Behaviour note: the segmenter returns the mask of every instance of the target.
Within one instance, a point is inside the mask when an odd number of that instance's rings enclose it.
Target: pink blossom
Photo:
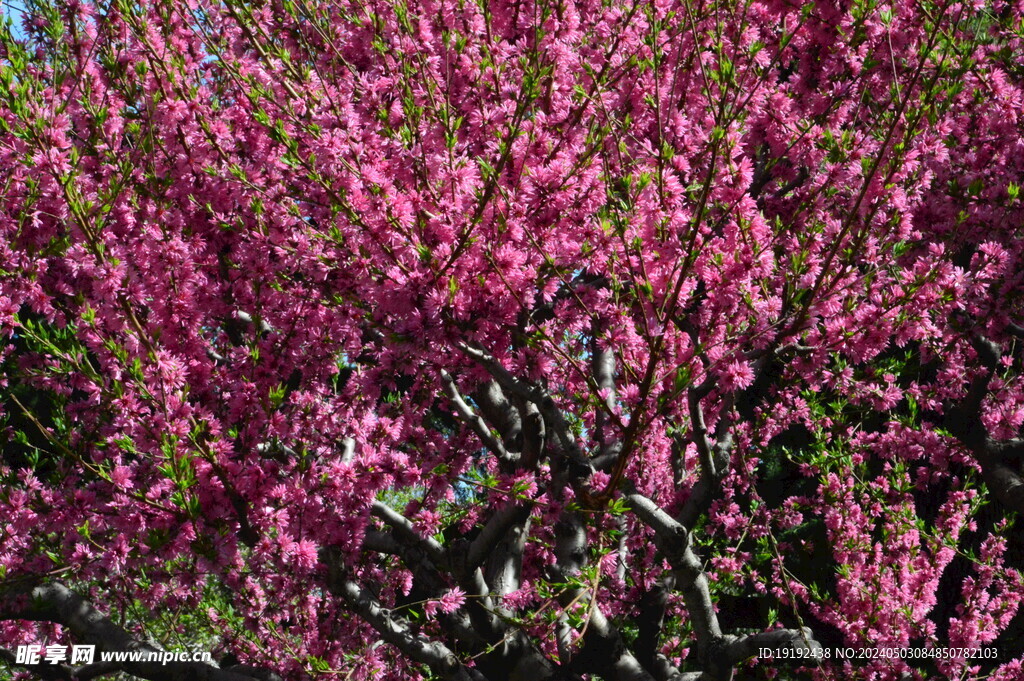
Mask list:
[[[450,614],[461,608],[465,601],[465,594],[460,588],[455,588],[448,591],[437,600],[429,600],[424,605],[424,612],[428,618],[432,618],[439,612],[446,614]]]

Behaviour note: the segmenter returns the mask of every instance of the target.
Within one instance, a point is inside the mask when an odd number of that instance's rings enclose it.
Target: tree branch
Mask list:
[[[474,399],[478,405],[482,414],[498,431],[501,435],[505,448],[511,451],[522,451],[521,439],[522,427],[522,419],[517,409],[506,397],[498,383],[493,379],[482,384],[473,394]]]
[[[655,532],[655,543],[672,566],[678,589],[682,592],[686,608],[694,628],[698,651],[698,660],[705,672],[706,681],[716,681],[720,679],[731,679],[734,665],[756,654],[758,647],[796,647],[820,650],[820,644],[813,640],[811,630],[780,630],[739,637],[722,633],[701,563],[690,547],[690,535],[687,529],[651,500],[637,493],[627,494],[626,499],[638,517]],[[664,661],[661,672],[668,671],[668,681],[677,681],[685,676],[675,671]]]
[[[571,661],[573,668],[578,671],[595,673],[608,681],[655,681],[626,647],[618,630],[605,616],[596,602],[597,593],[591,593],[587,612],[583,651]],[[587,552],[587,540],[586,529],[577,511],[564,510],[555,528],[555,548],[556,562],[552,570],[557,578],[566,581],[578,574],[586,566]],[[584,586],[563,590],[558,599],[563,608],[578,603],[587,590]],[[568,640],[569,633],[563,629],[558,634],[561,640]],[[563,646],[567,655],[569,647]]]
[[[477,435],[483,444],[502,461],[511,461],[512,457],[501,442],[494,436],[483,419],[473,411],[471,407],[466,403],[459,391],[452,376],[446,370],[441,370],[440,374],[447,395],[461,418]]]
[[[527,505],[508,505],[499,510],[489,519],[480,533],[470,544],[466,553],[466,565],[469,570],[475,569],[483,564],[512,528],[525,522],[530,515],[531,510]]]
[[[700,561],[690,547],[690,535],[688,530],[648,498],[636,493],[626,495],[626,499],[639,518],[655,531],[655,542],[673,568],[677,581],[677,586],[682,592],[686,606],[692,620],[699,647],[706,651],[712,641],[721,638],[722,633],[710,594],[707,580]]]
[[[543,417],[545,422],[552,430],[563,454],[567,459],[571,469],[570,474],[571,479],[577,482],[587,479],[593,471],[592,467],[575,440],[563,415],[550,395],[540,387],[528,384],[514,377],[490,354],[480,349],[472,347],[464,343],[459,343],[460,349],[484,367],[503,388],[516,395],[535,404]]]
[[[783,629],[767,631],[740,637],[728,643],[724,649],[730,665],[735,665],[757,655],[759,648],[771,648],[777,650],[783,648],[798,650],[821,650],[822,646],[813,639],[813,634],[809,628],[805,627],[801,630]]]
[[[381,520],[393,530],[396,539],[410,543],[419,548],[438,566],[443,565],[446,559],[446,553],[441,544],[432,538],[422,536],[408,519],[401,515],[379,500],[375,500],[371,507],[371,515]]]
[[[0,619],[14,619],[51,622],[63,625],[75,639],[87,645],[95,645],[98,651],[156,653],[164,652],[149,644],[138,640],[99,611],[83,598],[60,583],[49,583],[10,588],[0,591]],[[255,674],[224,670],[207,663],[196,662],[126,661],[117,663],[118,670],[151,681],[253,681]],[[106,667],[92,667],[89,671],[95,676],[108,672]],[[280,681],[280,677],[265,669],[271,681]]]
[[[426,641],[411,631],[407,623],[395,616],[355,583],[349,580],[341,580],[328,586],[331,592],[342,599],[369,624],[374,628],[385,642],[393,645],[413,660],[427,665],[434,671],[449,681],[487,681],[480,673],[462,664],[454,653],[441,643],[434,641]]]
[[[1003,354],[998,344],[976,334],[970,341],[985,370],[974,377],[965,397],[953,407],[947,407],[943,416],[944,425],[957,439],[973,453],[981,468],[983,478],[995,498],[1006,508],[1024,513],[1024,478],[1010,463],[1018,463],[1024,456],[1024,440],[1018,439],[1003,442],[993,439],[981,417],[983,402],[988,393],[988,387]]]
[[[595,429],[597,441],[600,447],[598,456],[603,456],[613,449],[621,449],[621,443],[608,441],[606,430],[607,414],[613,414],[616,406],[615,373],[615,354],[610,348],[601,348],[595,339],[592,344],[591,369],[603,408],[596,409],[595,421],[596,425]],[[604,393],[602,398],[599,393]]]

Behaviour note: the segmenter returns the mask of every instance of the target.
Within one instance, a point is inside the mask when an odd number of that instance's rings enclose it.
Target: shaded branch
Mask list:
[[[767,631],[740,637],[728,643],[725,647],[725,653],[731,666],[737,664],[757,655],[759,648],[771,648],[775,650],[785,648],[797,650],[809,650],[814,651],[822,649],[822,645],[813,639],[813,634],[809,628],[805,627],[801,630],[783,629]],[[807,659],[813,659],[812,655]]]
[[[371,515],[381,520],[393,530],[395,538],[418,547],[437,565],[444,565],[446,558],[446,553],[441,544],[432,538],[423,536],[416,530],[411,521],[392,509],[383,502],[375,500],[371,507]]]
[[[531,509],[524,505],[510,505],[499,510],[489,519],[480,533],[470,544],[466,552],[466,567],[470,570],[475,569],[483,564],[495,549],[506,537],[512,528],[525,522],[530,515]]]
[[[692,432],[692,438],[697,448],[700,458],[703,471],[712,479],[719,479],[721,476],[718,463],[714,454],[714,444],[709,437],[703,410],[698,392],[691,392],[688,397],[688,403]]]
[[[402,545],[390,534],[374,530],[367,530],[364,535],[363,542],[363,549],[375,552],[400,556],[402,553]]]
[[[596,602],[596,581],[590,588],[582,650],[571,662],[572,669],[582,673],[595,673],[607,681],[655,681],[626,647],[619,631],[606,617]],[[568,581],[577,575],[585,567],[587,558],[587,538],[586,529],[577,511],[564,510],[555,528],[555,550],[556,562],[552,569],[555,578],[561,581]],[[582,601],[589,588],[578,587],[563,590],[557,599],[564,608]],[[571,635],[564,626],[560,626],[557,634],[564,650],[559,654],[569,656],[569,650],[566,644]]]
[[[521,412],[523,425],[523,443],[520,461],[523,468],[528,470],[533,469],[541,458],[546,445],[546,428],[544,420],[537,406],[531,402],[520,399],[522,406]]]
[[[614,377],[615,369],[615,359],[614,352],[609,348],[596,348],[592,354],[592,371],[598,389],[605,393],[602,401],[609,412],[614,410],[616,397]]]
[[[754,655],[759,647],[797,647],[817,650],[821,647],[813,638],[810,630],[779,630],[744,636],[725,635],[721,630],[701,563],[690,547],[691,539],[688,530],[649,498],[632,492],[625,497],[636,515],[654,531],[656,544],[673,568],[676,586],[682,593],[685,605],[693,626],[698,648],[698,661],[703,669],[705,681],[731,680],[734,665]],[[680,681],[688,676],[678,672],[663,658],[657,656],[651,665],[664,681]],[[657,609],[653,608],[653,616],[657,618]],[[651,638],[649,631],[645,636]]]
[[[625,497],[637,516],[655,532],[655,542],[673,568],[677,583],[677,588],[682,592],[686,606],[692,620],[699,647],[706,651],[712,641],[723,636],[714,608],[707,580],[700,561],[691,549],[689,530],[645,496],[633,492]]]
[[[486,568],[486,580],[494,593],[503,596],[518,590],[522,583],[522,576],[523,558],[531,521],[529,516],[522,522],[511,526],[499,543],[487,558]],[[499,606],[502,613],[511,614],[504,606]]]
[[[983,479],[995,498],[1008,509],[1024,513],[1024,481],[1019,470],[1019,462],[1024,456],[1024,440],[997,441],[993,438],[982,420],[982,405],[988,393],[988,387],[1002,358],[1002,351],[998,344],[976,334],[971,340],[971,344],[985,370],[975,376],[965,396],[958,404],[945,407],[943,418],[943,423],[953,436],[971,451],[981,467]]]
[[[446,370],[441,370],[440,374],[447,395],[460,417],[477,435],[483,444],[501,460],[508,461],[512,458],[502,443],[495,437],[486,423],[465,401],[458,389],[452,376]]]
[[[522,451],[521,437],[522,433],[522,418],[518,410],[506,397],[498,383],[490,379],[473,392],[474,399],[484,417],[501,435],[505,448],[511,451]]]
[[[693,433],[692,438],[696,445],[701,461],[701,474],[691,490],[691,494],[676,518],[684,527],[690,528],[709,507],[728,468],[733,442],[731,431],[732,419],[723,413],[719,418],[713,439],[709,436],[701,403],[702,392],[698,389],[689,393],[688,402]],[[733,401],[733,395],[726,397],[729,407]]]
[[[0,592],[0,619],[51,622],[64,626],[75,640],[87,645],[95,645],[98,651],[152,653],[159,654],[163,652],[149,643],[139,641],[76,593],[58,582],[31,586],[10,587]],[[253,681],[254,677],[266,681],[280,681],[280,677],[269,670],[262,670],[264,676],[257,677],[252,673],[224,670],[210,664],[199,662],[126,661],[116,663],[117,669],[134,676],[152,681]],[[94,676],[111,672],[107,666],[90,666],[86,669]]]
[[[384,641],[394,646],[411,659],[427,665],[434,671],[449,681],[487,681],[480,673],[463,665],[452,651],[439,642],[425,640],[412,632],[407,622],[394,615],[369,594],[351,580],[340,580],[329,585],[330,591],[343,600],[368,623],[374,628]]]
[[[577,484],[588,478],[593,471],[591,466],[572,434],[564,416],[548,393],[541,388],[519,380],[510,373],[490,354],[480,349],[472,347],[464,343],[460,343],[459,348],[485,368],[504,389],[536,405],[547,425],[551,428],[563,454],[568,460],[570,471],[570,478]]]
[[[607,414],[613,414],[616,406],[615,375],[615,354],[610,348],[600,348],[595,337],[592,344],[591,363],[591,369],[601,403],[602,408],[596,409],[595,422],[596,438],[600,448],[597,456],[606,456],[610,450],[615,449],[621,450],[621,443],[608,441],[606,431]]]
[[[670,573],[663,576],[660,581],[644,594],[639,603],[636,621],[638,633],[634,647],[639,661],[660,681],[666,681],[673,673],[671,667],[664,658],[659,655],[660,637],[668,607],[670,590],[674,584],[674,577]]]

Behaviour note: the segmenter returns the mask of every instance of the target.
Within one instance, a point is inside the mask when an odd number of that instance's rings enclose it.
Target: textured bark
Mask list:
[[[97,651],[155,653],[163,652],[151,644],[138,640],[103,614],[82,597],[58,582],[33,586],[8,589],[0,593],[0,619],[17,619],[58,623],[67,628],[75,640],[83,644],[96,646]],[[115,665],[118,670],[151,681],[280,681],[280,677],[271,671],[256,668],[225,670],[206,663],[194,662],[164,662],[122,662]],[[80,667],[87,677],[110,672],[110,665]],[[65,667],[67,673],[74,675],[75,671]],[[42,675],[42,670],[32,669]]]

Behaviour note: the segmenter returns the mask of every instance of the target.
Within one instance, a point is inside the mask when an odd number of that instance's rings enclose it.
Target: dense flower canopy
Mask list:
[[[280,678],[660,681],[750,679],[1019,679],[1024,654],[1022,510],[1024,171],[1024,5],[998,0],[615,0],[32,0],[14,9],[0,45],[0,440],[0,645],[93,643],[100,648],[209,645],[222,666],[16,667],[25,673],[84,680],[119,669],[140,678],[233,681]],[[764,646],[796,659],[765,660]]]

